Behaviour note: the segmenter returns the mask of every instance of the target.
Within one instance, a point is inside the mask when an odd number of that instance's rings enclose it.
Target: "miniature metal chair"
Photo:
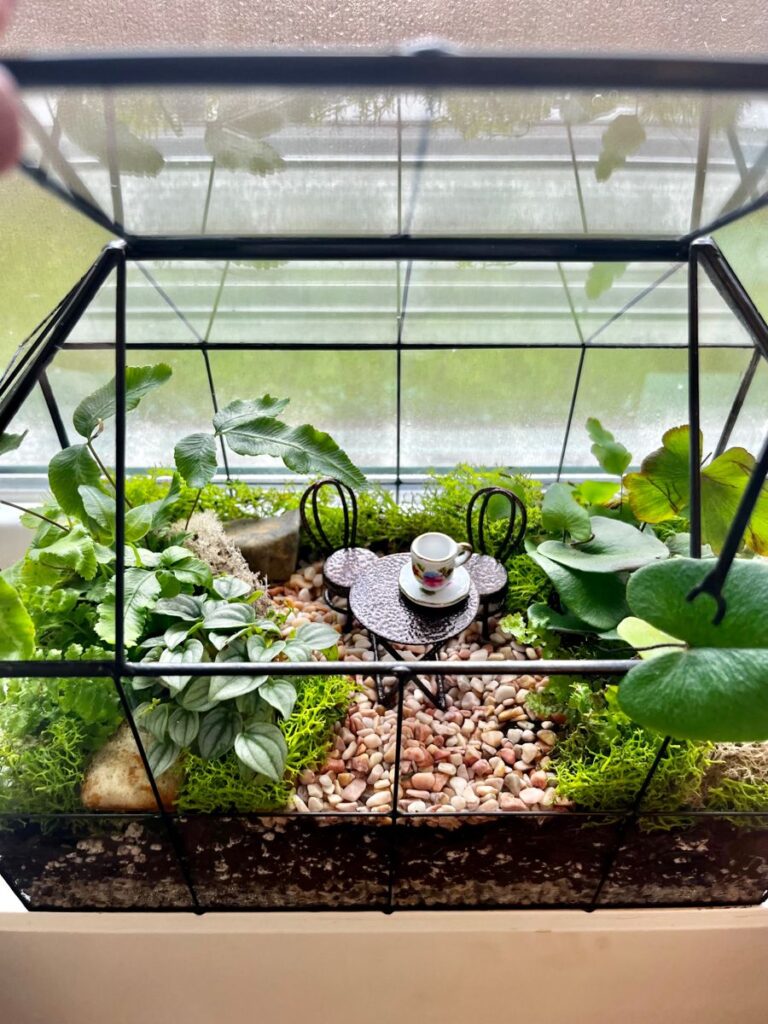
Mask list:
[[[510,490],[499,487],[487,487],[479,490],[472,496],[467,509],[467,537],[475,552],[465,566],[480,596],[481,619],[483,626],[483,635],[487,637],[490,614],[500,607],[505,596],[508,583],[507,572],[503,562],[520,543],[525,535],[527,520],[526,508],[521,499]],[[491,499],[497,494],[502,496],[510,503],[506,529],[502,538],[493,549],[487,539],[488,509]],[[480,504],[477,516],[477,537],[473,520],[474,511],[479,500]]]
[[[302,526],[313,542],[322,550],[326,557],[323,566],[324,600],[335,611],[347,613],[346,630],[351,626],[351,614],[348,603],[349,590],[361,572],[375,561],[377,556],[371,551],[356,546],[358,515],[357,501],[354,492],[349,486],[334,478],[325,478],[309,486],[302,495],[299,508]],[[343,545],[335,549],[322,524],[322,516],[318,504],[318,496],[324,487],[330,487],[337,491],[344,518]],[[307,508],[308,504],[311,512],[312,525],[310,523]]]

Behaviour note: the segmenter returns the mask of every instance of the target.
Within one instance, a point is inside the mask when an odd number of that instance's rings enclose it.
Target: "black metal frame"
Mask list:
[[[126,422],[123,389],[127,350],[155,346],[129,345],[126,340],[126,266],[128,260],[175,259],[391,259],[406,262],[406,288],[413,260],[671,261],[688,265],[689,325],[688,365],[691,474],[691,556],[701,557],[700,500],[698,277],[700,264],[753,338],[758,354],[768,359],[768,328],[708,232],[767,204],[768,194],[755,195],[749,168],[743,167],[742,185],[752,202],[725,212],[707,227],[698,227],[709,127],[703,115],[691,232],[682,238],[500,238],[412,237],[405,223],[395,237],[301,238],[138,238],[128,234],[76,188],[60,185],[39,168],[22,167],[33,179],[95,221],[123,238],[105,249],[99,259],[30,340],[0,385],[0,431],[5,429],[39,380],[60,444],[68,444],[67,434],[44,372],[112,270],[117,278],[115,343],[88,347],[114,349],[117,398],[115,454],[118,514],[116,528],[116,600],[122,605]],[[8,61],[8,66],[23,88],[216,85],[356,86],[446,88],[460,82],[462,88],[503,88],[584,86],[768,92],[768,63],[692,60],[512,57],[461,55],[430,50],[404,55],[288,55],[95,57]],[[203,912],[178,829],[179,815],[165,811],[122,685],[125,679],[171,675],[257,674],[255,664],[161,666],[128,661],[124,652],[122,619],[118,616],[115,660],[102,662],[5,662],[0,667],[4,677],[76,677],[112,678],[140,753],[157,805],[157,812],[144,817],[162,821],[189,893],[189,911]],[[620,676],[629,669],[628,661],[559,661],[463,662],[461,672],[476,675],[566,674]],[[366,662],[366,675],[396,677],[398,698],[394,795],[398,788],[405,688],[421,676],[443,677],[444,662],[389,662]],[[644,797],[670,742],[661,741],[655,760],[631,808],[617,809],[615,839],[605,856],[597,888],[583,909],[597,908],[626,833],[642,813]],[[715,581],[720,588],[768,467],[767,442],[718,565]],[[304,665],[270,663],[271,675],[349,674],[349,663],[333,662]],[[395,909],[394,887],[399,824],[413,817],[398,810],[396,798],[390,819],[392,840],[386,913]],[[558,476],[561,472],[587,345],[579,330],[581,349]],[[199,348],[203,354],[214,409],[216,396],[207,350],[215,347],[193,330],[195,341],[175,348]],[[757,364],[753,360],[720,441],[724,445],[741,407]],[[695,817],[723,817],[719,812],[699,812]],[[404,349],[400,322],[397,351]],[[381,347],[335,345],[333,349]],[[398,410],[400,403],[400,373],[398,368]]]

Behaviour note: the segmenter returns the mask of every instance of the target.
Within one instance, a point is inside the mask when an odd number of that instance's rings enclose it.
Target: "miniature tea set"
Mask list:
[[[448,608],[465,600],[469,593],[471,584],[469,574],[463,566],[472,555],[472,545],[457,542],[447,535],[439,532],[430,532],[418,536],[411,545],[410,560],[404,564],[399,577],[399,588],[404,597],[414,604],[427,608]]]

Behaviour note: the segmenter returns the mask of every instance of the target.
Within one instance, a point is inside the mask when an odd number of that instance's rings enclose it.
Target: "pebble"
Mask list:
[[[527,742],[522,745],[521,759],[526,763],[530,764],[538,758],[540,754],[539,748],[535,743]]]
[[[357,801],[362,795],[366,788],[366,781],[361,778],[356,778],[342,789],[341,796],[347,801]]]
[[[544,795],[541,790],[534,788],[529,788],[521,791],[520,798],[526,806],[532,806],[540,804]]]
[[[435,788],[435,775],[431,773],[417,773],[412,776],[411,781],[413,788],[422,790],[431,791]]]

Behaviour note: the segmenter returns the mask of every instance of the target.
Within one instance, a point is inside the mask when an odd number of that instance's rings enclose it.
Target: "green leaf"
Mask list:
[[[596,633],[595,628],[574,615],[567,613],[561,614],[552,609],[548,605],[539,602],[531,605],[527,611],[528,624],[539,633],[547,631],[559,633],[585,635]]]
[[[278,727],[269,723],[253,722],[242,732],[237,735],[234,742],[236,755],[241,762],[258,774],[263,775],[277,782],[283,777],[287,755],[287,746],[282,733]]]
[[[138,568],[126,568],[124,576],[124,639],[127,646],[135,644],[141,636],[149,611],[153,609],[160,591],[160,585],[154,572]],[[97,606],[98,618],[94,628],[97,634],[108,644],[114,645],[116,640],[115,632],[116,612],[115,583],[112,579],[105,599]]]
[[[621,476],[629,465],[632,457],[626,447],[615,440],[614,435],[603,427],[599,420],[595,418],[588,418],[586,422],[586,429],[593,443],[591,450],[601,467],[607,472],[613,475]]]
[[[161,644],[171,650],[173,650],[186,640],[188,634],[191,627],[189,623],[181,621],[173,624],[167,628],[163,636],[160,640]]]
[[[4,579],[0,576],[0,660],[28,660],[33,657],[35,649],[35,631],[33,622],[17,591]]]
[[[231,749],[241,725],[240,715],[230,707],[224,705],[220,705],[201,716],[197,740],[199,753],[202,758],[209,760],[221,757]]]
[[[743,448],[731,448],[724,452],[701,471],[701,516],[702,536],[711,546],[715,554],[720,552],[739,505],[742,496],[756,465],[756,459]],[[768,555],[768,487],[764,482],[744,536],[745,545],[759,555]]]
[[[283,652],[286,646],[285,642],[281,640],[268,644],[262,636],[258,635],[254,635],[249,637],[246,644],[247,656],[249,661],[257,663],[262,662],[271,662]]]
[[[725,649],[701,648],[695,650],[674,652],[636,664],[619,685],[619,700],[622,710],[640,725],[680,739],[719,742],[756,742],[768,739],[768,649]]]
[[[681,643],[678,639],[658,629],[642,619],[632,616],[628,616],[617,625],[617,633],[618,637],[637,650],[642,659],[651,659],[670,652],[670,646],[661,646],[669,643],[675,648],[680,647]]]
[[[289,399],[280,399],[274,398],[267,394],[258,399],[250,400],[236,400],[217,412],[213,418],[213,425],[216,432],[225,435],[261,417],[278,417],[289,403]]]
[[[703,593],[690,603],[686,596],[712,569],[713,563],[694,559],[673,559],[666,563],[647,566],[631,577],[627,589],[628,602],[633,613],[657,628],[669,633],[694,647],[719,648],[768,648],[768,616],[764,613],[768,603],[768,564],[754,560],[735,560],[730,569],[722,593],[726,603],[726,613],[717,627],[712,622],[716,607],[713,599]]]
[[[27,429],[20,434],[8,433],[0,433],[0,456],[15,450],[19,447],[28,433]]]
[[[81,484],[99,488],[101,471],[85,445],[74,445],[56,453],[49,462],[48,471],[49,486],[63,512],[87,522],[87,516],[79,490]]]
[[[585,572],[561,565],[544,556],[538,550],[528,550],[529,555],[549,577],[568,612],[592,626],[598,632],[613,629],[628,613],[625,582],[615,573],[601,573]]]
[[[690,491],[689,468],[689,427],[684,425],[667,430],[662,437],[662,447],[649,454],[643,461],[639,472],[627,474],[624,480],[632,510],[636,518],[641,522],[656,523],[686,514]]]
[[[136,543],[146,535],[154,525],[154,511],[148,503],[126,510],[124,518],[125,540],[129,543]]]
[[[202,642],[194,638],[190,638],[172,650],[166,649],[162,651],[159,660],[159,664],[197,664],[204,660],[204,650]],[[161,676],[160,680],[175,694],[183,690],[193,676],[187,675]]]
[[[195,711],[186,710],[182,707],[176,707],[171,713],[168,720],[168,733],[172,740],[181,748],[189,748],[196,738],[199,730],[199,714]]]
[[[233,629],[240,629],[244,626],[253,623],[255,616],[252,606],[247,604],[228,604],[223,602],[205,613],[204,628],[208,630],[225,631]]]
[[[340,634],[333,626],[322,622],[311,622],[303,625],[298,628],[295,635],[295,640],[308,647],[312,651],[323,651],[337,645],[340,639]]]
[[[605,507],[611,505],[616,498],[618,491],[617,483],[610,481],[583,481],[573,489],[573,495],[583,506],[598,506]]]
[[[186,686],[183,691],[175,696],[175,702],[185,709],[191,712],[203,712],[215,707],[217,702],[213,701],[209,698],[210,677],[197,677]]]
[[[213,580],[213,590],[223,599],[229,601],[236,598],[249,595],[252,589],[251,586],[242,580],[232,576],[220,576]]]
[[[568,485],[563,483],[554,483],[548,488],[544,497],[542,508],[542,521],[544,528],[547,532],[558,534],[567,533],[575,541],[587,541],[593,535],[588,512],[576,502]]]
[[[114,377],[111,381],[80,402],[73,415],[73,423],[78,433],[89,440],[100,424],[115,414],[116,390]],[[136,408],[144,396],[168,380],[173,373],[169,365],[160,363],[153,366],[125,367],[125,408],[128,413]]]
[[[163,740],[168,732],[168,723],[172,705],[165,703],[140,705],[134,712],[134,718],[138,727],[148,732],[158,740]]]
[[[604,131],[602,138],[602,147],[594,168],[595,177],[598,182],[607,181],[614,172],[625,165],[627,157],[639,149],[646,137],[645,131],[636,114],[618,114]]]
[[[184,622],[195,623],[202,621],[204,613],[202,601],[198,598],[183,594],[170,598],[163,598],[157,601],[156,610],[158,614],[179,619]]]
[[[218,463],[215,437],[211,434],[197,433],[186,436],[177,443],[174,450],[175,464],[181,476],[189,486],[198,489],[208,484],[216,473]]]
[[[173,546],[164,550],[160,556],[159,565],[169,569],[181,583],[204,587],[210,586],[212,578],[210,567],[200,559],[191,554],[187,548]]]
[[[27,553],[28,560],[56,570],[69,570],[87,580],[93,579],[97,570],[97,563],[94,542],[87,530],[78,523],[64,535],[59,531],[57,540],[43,548],[30,548]]]
[[[173,766],[181,753],[180,748],[167,736],[161,740],[153,739],[146,749],[147,757],[152,775],[156,779]]]
[[[238,454],[250,456],[267,455],[281,458],[286,466],[295,472],[303,474],[316,473],[337,478],[352,487],[365,487],[365,478],[330,436],[307,424],[293,428],[272,417],[261,416],[238,425],[224,433],[230,448]]]
[[[287,678],[269,678],[258,690],[259,697],[278,711],[283,718],[289,717],[293,710],[297,697],[296,688]]]
[[[611,572],[632,571],[648,563],[669,558],[669,549],[651,533],[643,533],[629,524],[601,516],[591,518],[592,539],[578,546],[568,545],[558,541],[547,541],[539,545],[538,553],[563,565],[587,572]]]
[[[152,529],[158,529],[169,524],[174,516],[175,506],[179,499],[181,491],[180,477],[179,473],[174,473],[168,491],[164,497],[148,504],[143,507],[152,509]]]
[[[111,540],[115,535],[116,505],[114,498],[102,491],[100,487],[83,484],[78,487],[78,491],[87,516]],[[126,534],[126,540],[130,539]]]

